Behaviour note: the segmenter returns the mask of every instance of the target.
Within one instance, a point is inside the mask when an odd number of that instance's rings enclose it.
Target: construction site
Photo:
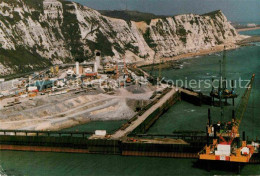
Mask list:
[[[153,73],[148,73],[132,64],[128,64],[125,60],[121,63],[103,60],[100,52],[97,50],[92,62],[58,65],[31,75],[27,78],[19,78],[1,83],[0,120],[0,149],[5,150],[85,153],[116,154],[127,156],[143,156],[185,158],[194,158],[201,162],[206,161],[208,171],[212,162],[222,162],[236,165],[239,173],[242,165],[251,163],[260,164],[259,147],[260,140],[256,139],[252,141],[247,139],[244,131],[240,134],[239,127],[245,113],[254,83],[255,75],[253,75],[247,89],[244,92],[239,103],[235,106],[235,100],[238,96],[233,88],[229,90],[226,85],[227,78],[226,73],[226,50],[224,49],[223,58],[220,62],[220,77],[222,81],[217,90],[213,88],[209,96],[188,88],[167,84],[162,80],[161,71],[161,65],[159,64],[159,76],[153,76]],[[150,127],[171,107],[179,101],[185,101],[198,106],[204,105],[215,106],[220,109],[220,116],[222,116],[225,107],[228,103],[228,98],[232,100],[233,111],[229,122],[223,122],[219,120],[216,124],[212,122],[210,109],[209,107],[207,126],[203,132],[189,131],[177,131],[172,134],[146,134]],[[128,120],[114,132],[110,134],[105,130],[100,130],[81,132],[60,130],[92,121],[117,120]]]
[[[119,63],[115,63],[107,61],[100,61],[100,53],[97,52],[93,62],[85,63],[79,63],[54,66],[48,69],[33,74],[26,78],[20,78],[3,82],[0,89],[1,103],[0,101],[1,129],[41,130],[58,130],[70,127],[74,125],[83,124],[93,120],[114,120],[129,119],[135,114],[137,110],[151,101],[150,97],[156,92],[156,88],[147,84],[146,73],[140,72],[136,73],[130,70],[136,70],[135,66],[127,67],[125,62]]]

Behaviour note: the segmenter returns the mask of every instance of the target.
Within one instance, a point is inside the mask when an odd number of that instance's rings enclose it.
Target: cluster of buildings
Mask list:
[[[7,82],[0,83],[0,97],[10,97],[14,96],[23,98],[28,97],[34,97],[40,95],[46,95],[44,94],[53,95],[62,94],[72,90],[76,90],[84,88],[94,88],[99,87],[107,92],[112,90],[116,88],[128,86],[134,84],[145,84],[148,82],[144,76],[139,76],[127,66],[125,62],[119,62],[103,60],[99,51],[96,51],[94,61],[90,62],[85,62],[81,63],[77,62],[74,64],[66,64],[54,66],[48,69],[44,70],[40,72],[36,72],[27,78],[21,78]],[[7,86],[1,87],[4,83]]]

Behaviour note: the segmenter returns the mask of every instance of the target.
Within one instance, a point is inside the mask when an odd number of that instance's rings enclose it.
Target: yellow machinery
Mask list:
[[[54,67],[51,67],[50,70],[51,74],[55,75],[54,74]]]
[[[59,66],[57,66],[59,65],[55,66],[55,74],[57,75],[59,72]]]
[[[125,55],[124,57],[124,74],[127,74],[127,68],[125,59]]]
[[[236,116],[233,114],[231,125],[229,129],[228,129],[226,125],[225,128],[221,130],[221,131],[218,135],[215,128],[212,129],[213,125],[210,125],[210,119],[209,122],[208,127],[207,138],[213,130],[214,132],[214,136],[213,143],[209,145],[209,141],[203,150],[199,153],[199,159],[202,160],[215,160],[234,162],[244,163],[248,163],[250,159],[254,153],[254,146],[250,145],[247,144],[245,137],[245,133],[243,131],[243,136],[242,145],[240,146],[239,142],[235,143],[235,139],[239,137],[239,126],[246,110],[251,92],[255,76],[255,74],[254,73],[249,84],[244,93],[236,110]],[[216,137],[217,135],[219,138],[218,140]]]
[[[36,97],[37,96],[37,92],[32,92],[28,94],[28,97],[33,98],[31,97]]]
[[[113,64],[107,63],[104,67],[104,72],[107,73],[115,73],[116,69],[116,68]]]
[[[59,66],[57,65],[58,66],[53,67],[55,66],[50,67],[50,73],[53,75],[57,75],[59,72]]]

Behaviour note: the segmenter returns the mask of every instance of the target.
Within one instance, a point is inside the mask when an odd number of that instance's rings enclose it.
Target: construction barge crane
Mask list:
[[[239,127],[243,117],[246,111],[250,95],[252,88],[254,82],[255,74],[253,74],[252,78],[239,103],[235,113],[233,110],[232,121],[224,125],[221,125],[220,122],[216,125],[211,125],[210,114],[209,110],[209,118],[207,128],[207,144],[203,150],[199,154],[199,160],[218,161],[224,161],[240,163],[249,163],[250,159],[255,152],[256,154],[258,149],[260,145],[252,142],[253,145],[247,144],[245,137],[245,131],[243,134],[242,145],[240,145]],[[213,143],[209,145],[209,136],[214,136]]]
[[[212,88],[212,89],[210,93],[211,98],[212,96],[212,100],[213,104],[215,102],[214,99],[219,99],[220,105],[221,107],[222,105],[222,100],[225,100],[226,106],[227,104],[227,99],[232,99],[233,101],[233,107],[234,105],[234,101],[238,96],[235,91],[234,88],[234,82],[232,79],[232,86],[231,84],[232,89],[230,90],[228,89],[227,84],[226,67],[226,48],[224,45],[223,55],[223,59],[219,61],[220,67],[220,76],[219,85],[218,89],[215,89],[213,85],[212,83]],[[214,80],[212,80],[212,82],[213,84]]]

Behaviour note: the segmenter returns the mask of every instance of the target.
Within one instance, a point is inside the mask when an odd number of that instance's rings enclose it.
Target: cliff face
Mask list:
[[[230,24],[225,17],[221,11],[217,11],[210,14],[204,15],[202,16],[190,14],[176,16],[172,18],[158,19],[152,20],[150,24],[146,27],[144,35],[147,39],[146,40],[150,47],[157,51],[162,55],[168,57],[189,52],[193,52],[202,49],[213,47],[213,46],[225,43],[235,43],[240,37],[235,30]]]
[[[0,4],[0,75],[4,75],[17,72],[23,72],[45,67],[52,64],[56,64],[76,60],[82,61],[92,59],[95,50],[100,50],[103,56],[115,59],[119,59],[126,54],[129,60],[133,60],[152,59],[155,52],[159,55],[168,57],[211,47],[223,43],[233,43],[240,39],[240,37],[224,16],[222,12],[218,11],[200,16],[191,14],[159,19],[154,19],[150,21],[142,22],[125,21],[120,19],[110,18],[102,15],[98,12],[87,7],[71,2],[56,0],[2,0]]]

